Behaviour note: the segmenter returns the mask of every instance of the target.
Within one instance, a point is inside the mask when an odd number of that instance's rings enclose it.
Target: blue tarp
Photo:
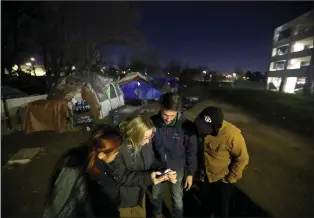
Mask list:
[[[130,82],[120,86],[124,94],[124,96],[125,100],[138,99],[147,100],[158,99],[163,92],[155,88],[153,84],[142,80],[134,80]]]

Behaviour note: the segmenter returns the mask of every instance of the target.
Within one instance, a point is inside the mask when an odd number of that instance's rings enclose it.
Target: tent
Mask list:
[[[109,77],[105,77],[98,73],[94,72],[86,71],[67,76],[61,79],[56,83],[54,85],[47,98],[48,99],[58,99],[62,98],[67,100],[71,106],[71,102],[76,101],[84,100],[91,106],[91,110],[93,117],[97,119],[101,119],[107,116],[110,111],[124,105],[124,97],[122,92],[117,82],[113,78]]]
[[[159,99],[160,96],[163,92],[157,89],[156,87],[148,78],[137,72],[133,72],[127,75],[119,81],[119,84],[124,94],[124,96],[126,100],[137,99],[148,100]]]

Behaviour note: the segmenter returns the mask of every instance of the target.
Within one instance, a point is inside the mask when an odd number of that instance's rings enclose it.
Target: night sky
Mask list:
[[[307,12],[313,8],[313,2],[200,2],[177,2],[139,2],[141,18],[140,27],[144,34],[149,45],[153,46],[162,57],[164,63],[172,59],[177,59],[183,62],[192,65],[204,65],[216,70],[227,72],[233,71],[236,66],[246,70],[267,72],[273,34],[274,29],[286,22],[291,20],[300,15]]]

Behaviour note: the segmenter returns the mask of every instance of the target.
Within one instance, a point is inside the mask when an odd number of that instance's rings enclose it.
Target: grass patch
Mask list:
[[[212,89],[209,91],[209,95],[214,98],[239,106],[268,123],[279,125],[304,135],[312,137],[314,132],[314,98],[312,97],[297,95],[273,92],[261,90],[225,88],[223,89]]]

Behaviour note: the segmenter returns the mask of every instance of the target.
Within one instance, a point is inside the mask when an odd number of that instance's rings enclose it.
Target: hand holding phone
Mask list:
[[[176,172],[170,169],[166,169],[166,170],[159,171],[162,173],[159,175],[158,174],[158,178],[163,178],[165,182],[166,181],[171,181],[169,182],[176,183],[177,181],[176,176]]]

